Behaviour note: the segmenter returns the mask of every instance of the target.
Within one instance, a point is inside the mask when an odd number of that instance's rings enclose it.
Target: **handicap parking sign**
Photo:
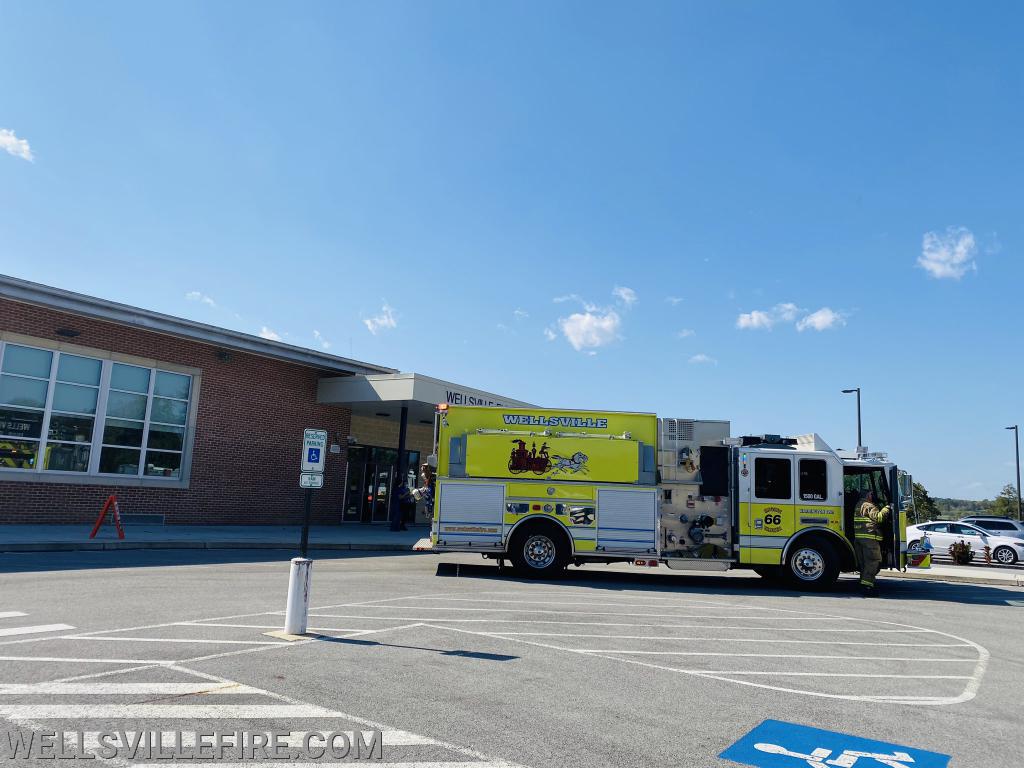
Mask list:
[[[323,472],[324,468],[328,434],[325,430],[314,429],[310,428],[304,431],[303,440],[303,450],[301,456],[301,472]]]
[[[933,752],[775,720],[765,720],[741,739],[719,755],[719,757],[759,768],[948,768],[950,756]]]

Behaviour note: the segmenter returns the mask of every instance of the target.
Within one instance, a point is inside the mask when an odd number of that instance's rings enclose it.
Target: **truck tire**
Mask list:
[[[551,577],[563,571],[567,565],[570,554],[565,534],[553,524],[528,524],[515,532],[510,543],[508,556],[518,574],[526,577],[537,578]]]
[[[811,591],[820,591],[832,588],[838,579],[840,568],[840,559],[833,545],[820,537],[803,538],[792,546],[787,556],[783,571],[784,578],[789,586],[796,589]]]

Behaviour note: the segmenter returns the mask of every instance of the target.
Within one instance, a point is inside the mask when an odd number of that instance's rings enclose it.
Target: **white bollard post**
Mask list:
[[[311,572],[312,560],[298,557],[292,559],[290,571],[284,631],[289,634],[296,635],[304,635],[307,629],[309,601],[311,582]]]

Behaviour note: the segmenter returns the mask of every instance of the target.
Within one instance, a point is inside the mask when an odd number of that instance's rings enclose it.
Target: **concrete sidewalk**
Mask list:
[[[298,547],[301,537],[301,526],[170,526],[127,523],[125,527],[125,540],[118,540],[113,525],[105,525],[94,539],[88,539],[91,525],[0,525],[0,552],[19,552],[140,549],[293,549]],[[309,549],[410,552],[417,540],[430,534],[426,526],[413,527],[406,531],[392,533],[386,525],[362,525],[355,523],[333,526],[314,526],[310,528]]]
[[[906,572],[882,570],[879,575],[883,578],[956,582],[1006,586],[1024,586],[1024,567],[1019,566],[973,565],[938,564],[934,563],[927,569],[916,569],[908,568]]]

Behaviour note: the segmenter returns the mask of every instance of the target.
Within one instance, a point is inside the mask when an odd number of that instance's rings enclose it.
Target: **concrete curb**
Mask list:
[[[966,583],[1012,587],[1024,587],[1024,574],[1014,574],[1013,579],[1007,578],[999,578],[980,575],[960,574],[949,575],[943,574],[932,574],[924,572],[895,572],[886,574],[879,574],[885,578],[890,578],[912,580],[937,581],[957,583]]]
[[[178,541],[88,541],[86,542],[41,542],[6,544],[0,544],[0,553],[129,550],[290,550],[298,548],[298,541],[292,543],[282,542],[254,542],[232,541],[214,542]],[[310,550],[333,551],[401,552],[413,553],[412,544],[367,543],[351,542],[309,542]]]

